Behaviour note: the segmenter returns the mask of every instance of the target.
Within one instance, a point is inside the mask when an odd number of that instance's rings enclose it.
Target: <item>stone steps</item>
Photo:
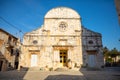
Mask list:
[[[55,71],[66,71],[70,70],[66,67],[62,67],[55,69]]]
[[[32,71],[40,71],[40,67],[31,67],[27,70]]]

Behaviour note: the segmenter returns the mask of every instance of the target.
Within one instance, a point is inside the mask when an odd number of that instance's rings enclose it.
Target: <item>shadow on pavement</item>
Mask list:
[[[58,75],[50,75],[44,80],[87,80],[85,79],[84,78],[82,75],[65,75],[67,74],[63,75],[65,74],[62,74]]]
[[[95,70],[91,70],[93,69],[89,70],[91,69],[81,68],[80,71],[84,76],[84,78],[85,76],[87,80],[120,80],[120,71],[111,70],[111,72],[109,69]]]
[[[0,72],[0,80],[25,80],[24,77],[26,74],[29,68],[25,67],[20,70],[19,71],[17,70],[8,71]]]

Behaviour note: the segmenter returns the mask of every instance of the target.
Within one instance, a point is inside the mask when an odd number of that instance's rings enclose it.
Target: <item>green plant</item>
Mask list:
[[[52,66],[50,69],[49,67],[49,71],[53,71],[53,70]]]

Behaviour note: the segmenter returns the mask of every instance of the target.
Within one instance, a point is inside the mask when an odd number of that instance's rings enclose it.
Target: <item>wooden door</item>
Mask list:
[[[67,64],[67,50],[60,50],[60,62],[61,66],[66,66]]]

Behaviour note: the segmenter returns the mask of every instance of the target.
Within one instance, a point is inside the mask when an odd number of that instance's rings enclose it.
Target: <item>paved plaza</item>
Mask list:
[[[61,71],[63,70],[57,71],[28,71],[30,70],[26,71],[19,71],[16,70],[12,71],[0,72],[0,80],[120,80],[120,71],[105,70],[99,71],[81,70],[82,71],[69,70]]]

